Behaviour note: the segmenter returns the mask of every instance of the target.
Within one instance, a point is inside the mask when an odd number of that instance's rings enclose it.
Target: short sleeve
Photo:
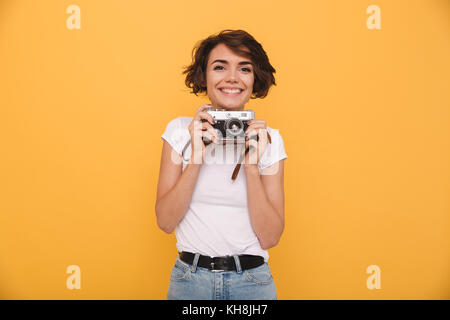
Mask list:
[[[261,170],[274,164],[279,161],[287,158],[287,155],[285,151],[284,142],[282,137],[280,134],[278,129],[273,129],[268,127],[267,129],[271,137],[271,143],[268,143],[267,147],[258,164],[259,170]]]
[[[168,123],[164,132],[161,136],[161,138],[167,141],[176,152],[180,155],[182,155],[182,151],[186,142],[186,130],[189,138],[189,132],[187,128],[183,128],[181,124],[182,119],[179,117],[172,120]]]

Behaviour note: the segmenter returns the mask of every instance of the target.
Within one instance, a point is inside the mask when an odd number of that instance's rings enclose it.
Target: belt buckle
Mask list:
[[[211,265],[212,270],[210,271],[215,272],[221,272],[226,270],[214,269],[215,264],[214,261],[214,257],[213,260],[210,265]]]

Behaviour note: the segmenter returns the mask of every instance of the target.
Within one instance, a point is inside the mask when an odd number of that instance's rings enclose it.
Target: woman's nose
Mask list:
[[[228,72],[226,76],[226,80],[229,81],[236,82],[237,78],[236,80],[237,75],[236,77],[236,71],[231,70],[231,71]]]

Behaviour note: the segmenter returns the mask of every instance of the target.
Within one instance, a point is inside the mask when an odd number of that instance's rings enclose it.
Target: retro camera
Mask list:
[[[212,127],[218,131],[218,134],[222,141],[222,143],[245,143],[246,134],[245,131],[247,130],[249,121],[255,118],[254,112],[251,110],[234,111],[230,111],[223,109],[214,109],[210,108],[206,110],[213,118],[216,122]]]

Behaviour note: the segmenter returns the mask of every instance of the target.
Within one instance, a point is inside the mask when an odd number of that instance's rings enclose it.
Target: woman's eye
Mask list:
[[[247,68],[243,68],[241,69],[247,72],[251,72],[251,69]],[[218,70],[216,69],[218,68],[223,68],[223,66],[216,66],[212,69],[214,70]],[[221,70],[223,69],[219,69]]]

